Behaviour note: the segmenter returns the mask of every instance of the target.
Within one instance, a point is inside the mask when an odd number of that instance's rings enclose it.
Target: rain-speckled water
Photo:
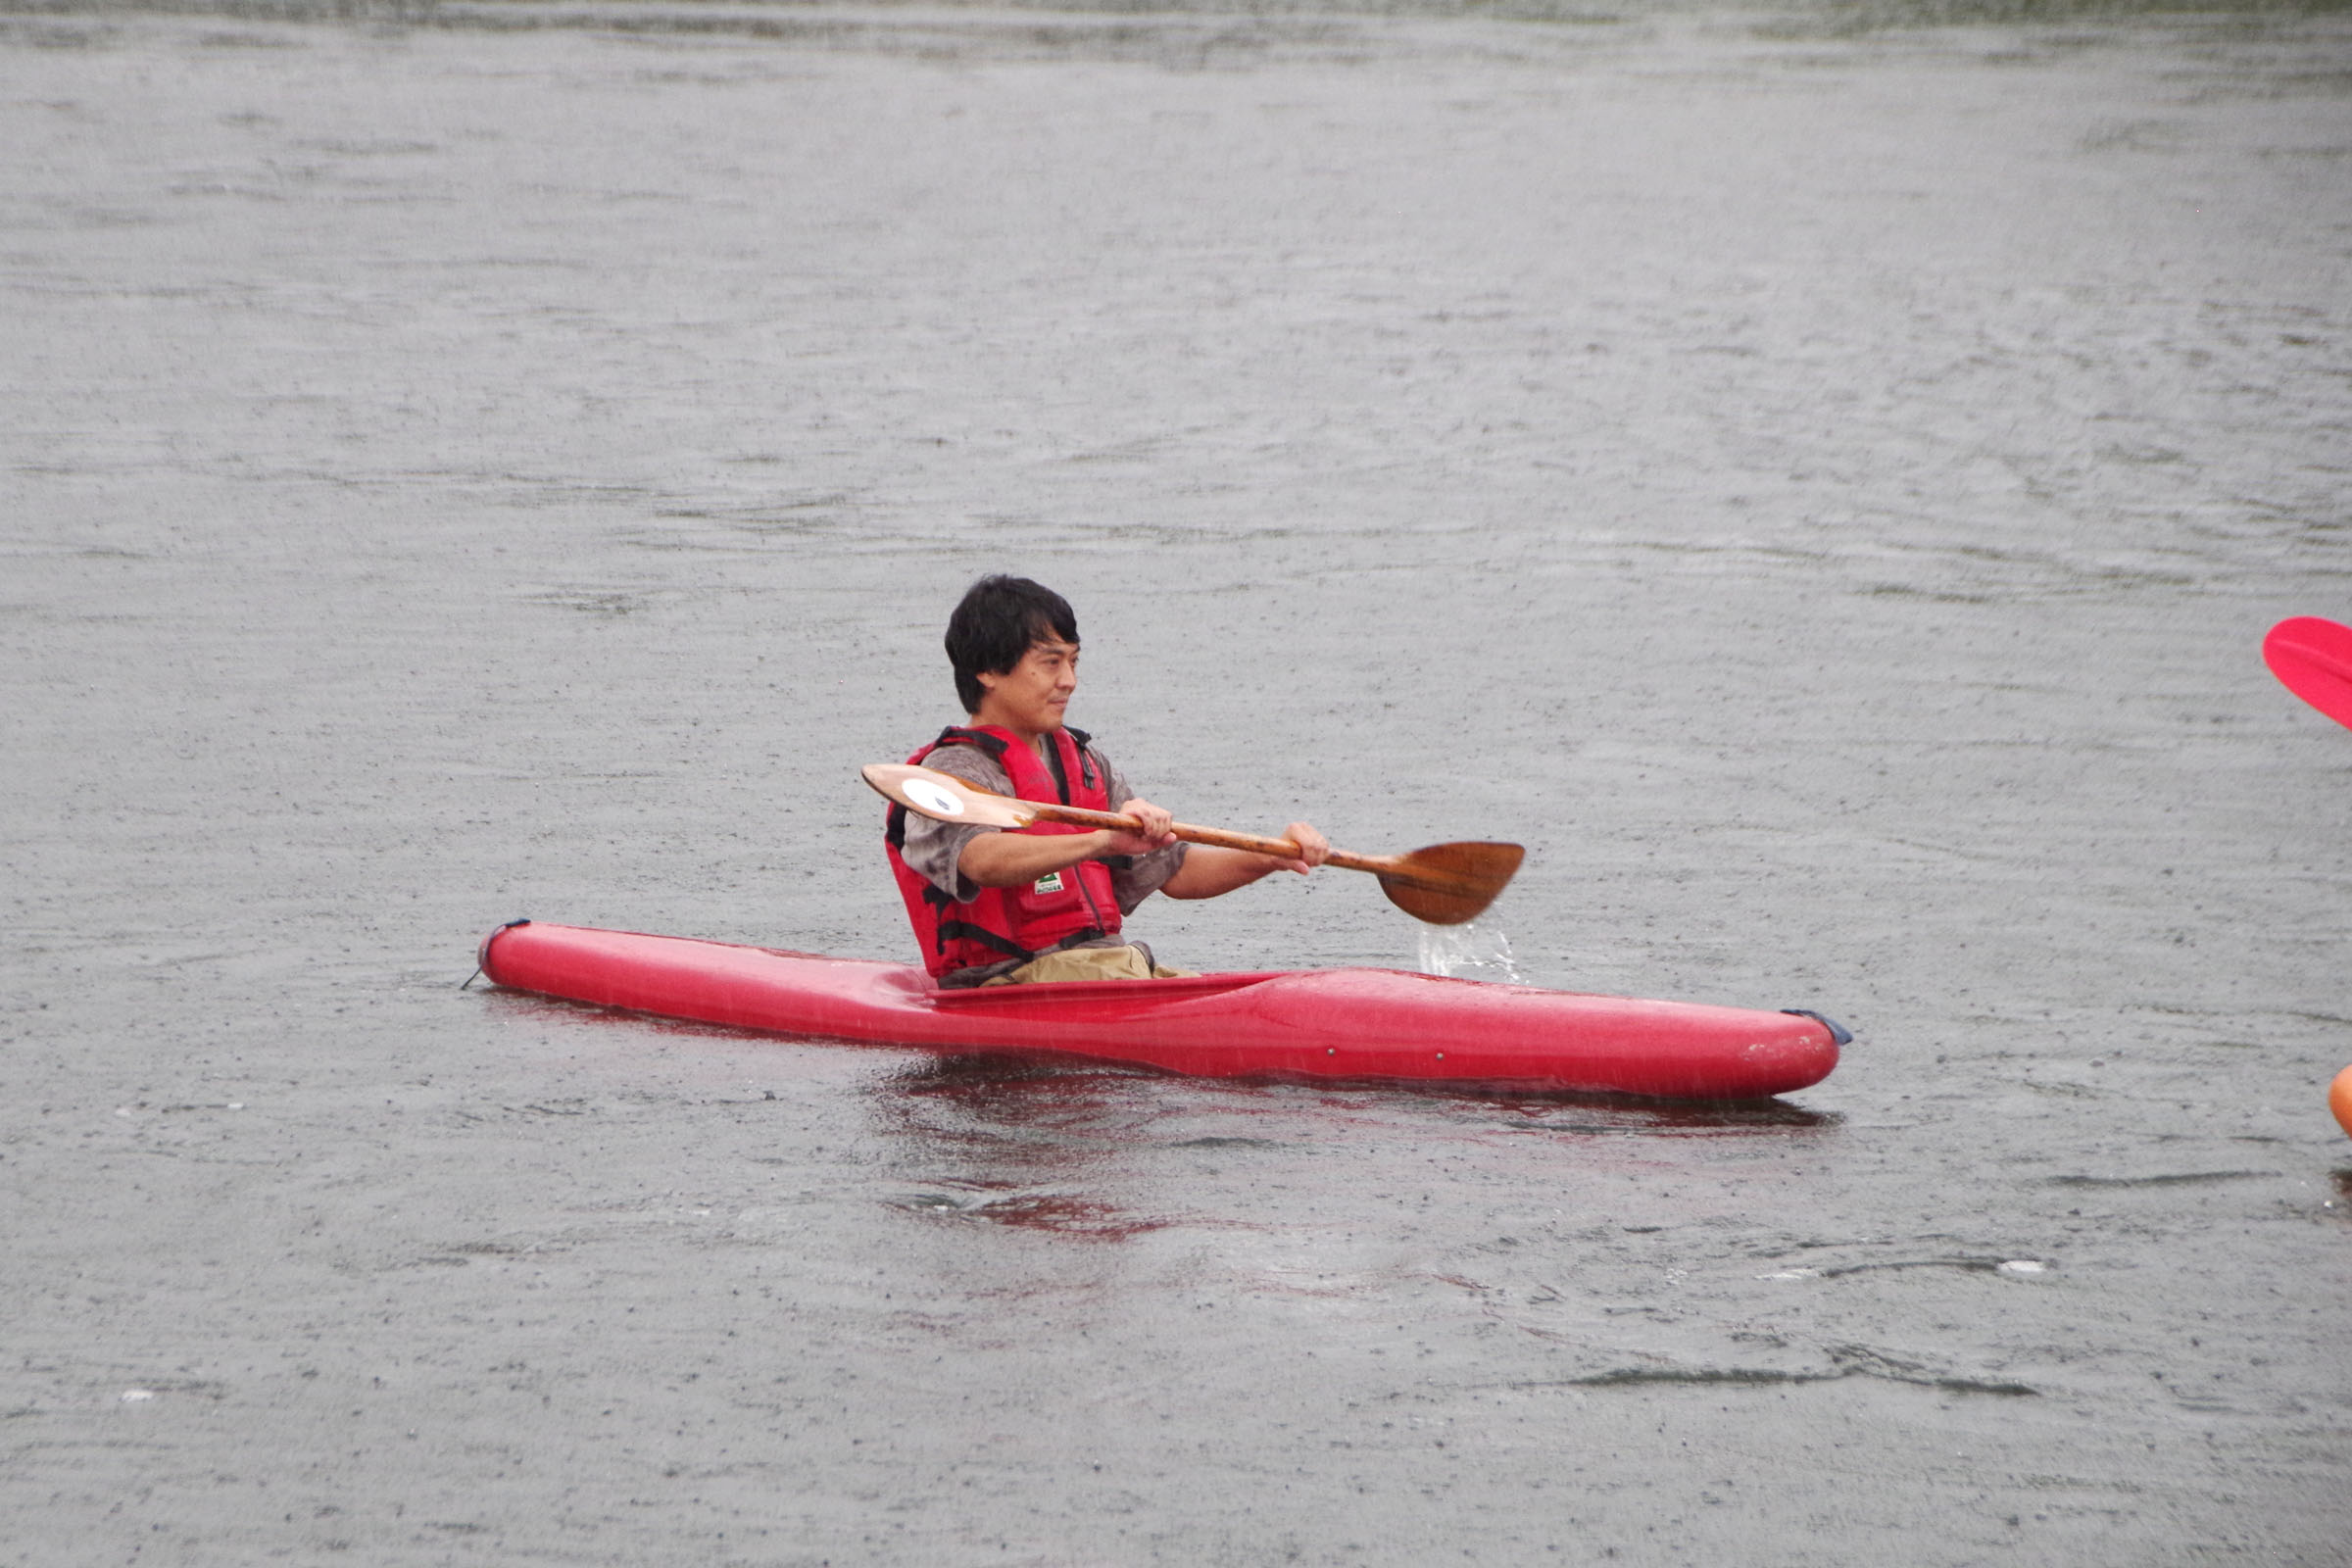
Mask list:
[[[2257,644],[2282,614],[2352,615],[2352,30],[2340,14],[1824,10],[1366,16],[489,3],[373,10],[21,6],[0,17],[0,1550],[7,1564],[2333,1564],[2352,1526],[2352,1154],[2322,1098],[2352,1053],[2352,738],[2270,679]],[[858,765],[901,757],[956,713],[937,639],[961,586],[990,568],[1036,574],[1077,602],[1088,666],[1073,717],[1185,819],[1265,830],[1303,813],[1350,849],[1515,838],[1529,864],[1457,959],[1572,989],[1829,1011],[1861,1037],[1817,1089],[1735,1108],[1250,1085],[955,1061],[622,1018],[461,983],[480,933],[514,914],[881,957],[909,951]],[[1140,917],[1165,958],[1189,968],[1421,962],[1416,930],[1365,878],[1328,872]]]

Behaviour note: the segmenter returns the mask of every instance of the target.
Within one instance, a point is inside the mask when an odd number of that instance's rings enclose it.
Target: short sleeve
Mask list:
[[[979,896],[982,886],[963,874],[959,866],[963,849],[978,835],[1001,830],[982,826],[948,823],[907,810],[900,856],[908,868],[958,903],[970,903]],[[923,759],[923,765],[1001,795],[1013,793],[1009,774],[977,747],[950,746],[936,749]]]
[[[1189,846],[1181,842],[1141,857],[1113,857],[1103,861],[1111,871],[1114,897],[1123,915],[1131,912],[1146,899],[1159,890],[1183,865]],[[1098,748],[1088,748],[1104,777],[1109,808],[1117,812],[1136,795],[1121,772]]]

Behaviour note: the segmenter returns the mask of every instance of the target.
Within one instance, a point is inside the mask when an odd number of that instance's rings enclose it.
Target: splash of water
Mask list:
[[[1426,974],[1515,984],[1524,983],[1515,963],[1507,934],[1496,926],[1483,926],[1476,920],[1453,926],[1421,925],[1419,940],[1419,969]]]

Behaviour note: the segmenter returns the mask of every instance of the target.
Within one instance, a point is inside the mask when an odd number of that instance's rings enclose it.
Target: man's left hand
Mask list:
[[[1325,861],[1331,852],[1331,846],[1322,834],[1309,823],[1294,821],[1286,826],[1283,836],[1298,846],[1300,853],[1298,858],[1280,862],[1283,868],[1303,874]]]

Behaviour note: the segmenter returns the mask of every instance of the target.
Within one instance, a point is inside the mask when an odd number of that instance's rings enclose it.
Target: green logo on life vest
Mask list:
[[[1064,889],[1061,871],[1057,870],[1047,874],[1037,879],[1033,885],[1033,894],[1040,895],[1060,894]]]

